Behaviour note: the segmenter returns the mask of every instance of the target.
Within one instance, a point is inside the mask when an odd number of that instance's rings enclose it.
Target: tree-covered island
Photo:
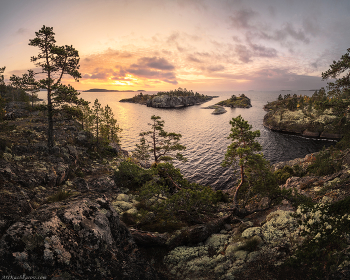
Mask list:
[[[248,108],[252,107],[251,102],[251,101],[248,97],[243,94],[239,95],[240,96],[232,95],[229,99],[218,102],[216,105],[220,105],[225,107],[238,108]]]
[[[287,94],[283,96],[280,94],[277,100],[267,104],[263,107],[268,112],[265,116],[263,122],[264,126],[272,130],[282,132],[298,134],[308,137],[335,139],[341,139],[346,130],[344,126],[350,119],[349,110],[349,93],[345,92],[337,97],[333,96],[323,88],[315,91],[311,97],[307,96]]]
[[[131,98],[125,99],[120,100],[120,102],[127,102],[140,104],[145,105],[149,107],[160,108],[178,108],[196,105],[201,104],[210,100],[218,96],[209,96],[201,94],[197,92],[195,93],[191,90],[189,91],[185,88],[177,88],[179,89],[172,90],[165,92],[159,92],[156,94],[152,95],[140,93]]]
[[[203,109],[214,109],[213,113],[211,114],[217,115],[222,114],[227,112],[225,108],[223,107],[240,108],[248,108],[252,107],[251,102],[251,101],[248,97],[243,94],[242,94],[237,97],[236,95],[232,95],[229,99],[225,100],[219,102],[214,105],[211,105],[207,107],[203,107]]]

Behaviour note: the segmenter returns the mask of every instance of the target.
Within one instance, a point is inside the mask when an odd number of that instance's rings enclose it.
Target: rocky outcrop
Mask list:
[[[0,270],[3,276],[8,275],[24,274],[28,276],[45,276],[51,279],[148,279],[165,279],[158,275],[152,267],[142,257],[126,226],[120,221],[117,213],[106,200],[101,198],[93,201],[79,197],[68,202],[55,203],[48,205],[44,205],[32,213],[11,226],[2,237],[0,243]]]
[[[27,110],[29,105],[25,102],[20,102],[16,101],[18,102],[9,102],[6,104],[5,111],[6,112],[4,118],[4,119],[9,120],[26,117],[29,115],[29,111]]]
[[[217,105],[234,108],[248,108],[252,107],[251,102],[251,101],[248,97],[243,94],[239,96],[232,95],[229,99],[221,101],[216,104]]]
[[[297,110],[293,111],[286,109],[281,109],[277,110],[274,110],[267,113],[264,118],[263,123],[264,126],[274,131],[297,134],[307,137],[311,137],[331,139],[340,139],[342,135],[337,127],[337,117],[333,113],[331,109],[326,110],[321,114],[320,114],[314,110],[310,112],[303,110]]]
[[[202,107],[202,109],[213,109],[215,110],[211,113],[215,115],[226,113],[227,111],[226,109],[219,105],[213,105],[206,107]]]
[[[227,112],[223,107],[219,107],[215,109],[212,113],[212,114],[217,115],[222,114]]]
[[[268,260],[272,263],[286,259],[291,248],[296,245],[301,238],[296,232],[298,227],[297,220],[291,215],[292,211],[286,211],[278,210],[268,215],[264,224],[255,226],[252,222],[244,222],[234,228],[230,232],[224,231],[220,233],[211,235],[206,241],[195,246],[184,246],[178,247],[171,251],[165,258],[165,262],[172,276],[176,279],[209,279],[220,279],[224,280],[233,279],[241,279],[238,274],[247,273],[252,273],[250,278],[244,279],[258,279],[259,274],[254,276],[253,269],[258,270],[256,264],[263,265],[263,260]]]
[[[195,96],[176,96],[162,95],[158,96],[158,95],[148,100],[146,105],[149,107],[160,108],[175,108],[192,106],[194,105],[203,103],[208,101],[212,99],[214,97],[208,96],[199,97]]]

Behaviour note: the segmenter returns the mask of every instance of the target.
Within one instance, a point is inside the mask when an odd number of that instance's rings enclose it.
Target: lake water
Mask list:
[[[262,108],[267,102],[276,100],[279,94],[300,94],[313,95],[312,91],[265,92],[259,91],[220,92],[208,91],[200,94],[220,96],[204,104],[178,109],[164,109],[147,107],[143,105],[119,102],[122,98],[129,98],[138,93],[131,92],[82,92],[80,97],[92,103],[97,97],[102,106],[109,105],[112,109],[119,124],[123,130],[121,134],[121,142],[122,148],[131,152],[139,141],[139,133],[148,130],[152,115],[158,115],[165,121],[164,130],[168,132],[182,133],[181,143],[188,148],[182,153],[189,160],[185,163],[174,163],[190,181],[195,181],[202,184],[211,186],[216,189],[226,189],[232,187],[236,180],[231,169],[220,167],[230,141],[227,138],[231,128],[229,121],[234,117],[240,115],[251,124],[254,130],[260,130],[261,135],[258,140],[262,146],[265,157],[272,163],[294,159],[320,150],[324,146],[329,146],[336,143],[333,141],[310,139],[298,136],[273,132],[263,127],[263,118],[266,113]],[[219,115],[213,115],[211,109],[201,109],[228,98],[233,94],[238,95],[243,93],[251,99],[252,107],[248,109],[234,108],[236,109],[227,108],[227,113]],[[43,91],[38,96],[42,98]],[[157,92],[146,92],[152,94]]]

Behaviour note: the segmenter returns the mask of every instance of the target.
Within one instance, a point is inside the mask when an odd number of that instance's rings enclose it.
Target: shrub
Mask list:
[[[146,170],[140,167],[136,164],[130,161],[131,160],[127,160],[122,162],[121,162],[117,170],[114,175],[114,179],[117,185],[126,188],[133,189],[131,190],[139,189],[143,184],[152,179],[153,174],[152,170]]]
[[[341,140],[337,143],[335,147],[338,149],[343,150],[350,148],[350,134],[349,132],[345,134]]]
[[[75,194],[70,190],[59,190],[58,192],[52,195],[47,198],[47,201],[53,203],[53,202],[57,202],[62,201]]]
[[[295,173],[292,167],[288,166],[284,166],[283,168],[275,171],[274,174],[275,177],[277,182],[279,185],[284,184],[286,183],[287,179],[293,176],[294,176]]]
[[[342,262],[349,261],[349,246],[348,233],[350,229],[350,215],[347,213],[350,205],[350,197],[333,204],[317,204],[311,207],[300,206],[296,212],[296,216],[299,220],[300,225],[298,234],[305,238],[302,244],[297,250],[295,256],[287,264],[293,267],[299,267],[308,271],[309,279],[328,279],[331,273],[335,271]]]
[[[332,174],[337,172],[341,170],[341,162],[338,158],[340,152],[335,150],[331,146],[331,148],[326,150],[325,148],[319,153],[316,155],[315,160],[307,169],[308,172],[314,174],[318,176],[323,176]]]
[[[237,249],[247,251],[249,252],[252,252],[257,250],[260,243],[259,239],[255,237],[253,237],[246,241],[244,241],[246,242]]]

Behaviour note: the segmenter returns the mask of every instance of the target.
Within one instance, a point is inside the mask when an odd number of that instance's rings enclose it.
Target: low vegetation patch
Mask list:
[[[62,190],[64,189],[60,190],[54,194],[48,197],[47,200],[50,203],[57,202],[65,200],[70,197],[74,195],[75,193],[70,190]]]
[[[342,166],[340,157],[341,153],[339,150],[336,150],[332,148],[328,149],[324,148],[321,152],[316,155],[312,164],[307,168],[307,172],[318,176],[323,176],[332,174],[337,172],[341,170],[341,166]]]
[[[143,169],[130,160],[121,163],[114,177],[116,184],[126,187],[137,196],[137,200],[140,202],[137,207],[138,211],[133,218],[126,216],[127,220],[136,224],[137,227],[144,230],[149,230],[161,232],[171,232],[184,226],[204,222],[214,216],[216,212],[216,206],[219,201],[227,201],[227,197],[220,191],[214,191],[209,187],[189,182],[184,178],[179,169],[175,168],[171,163],[161,163],[154,165],[149,169]]]

